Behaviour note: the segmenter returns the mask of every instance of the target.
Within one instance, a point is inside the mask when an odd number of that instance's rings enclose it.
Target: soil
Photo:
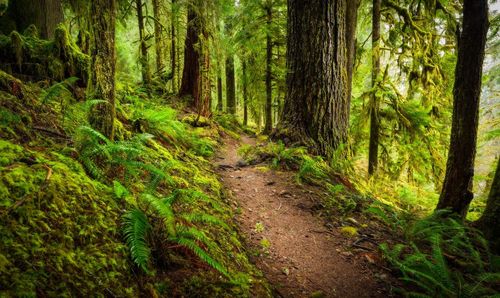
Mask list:
[[[274,288],[277,297],[384,297],[393,296],[390,292],[391,275],[383,266],[375,241],[368,241],[364,238],[347,236],[340,232],[341,223],[328,221],[318,214],[321,193],[314,187],[297,183],[292,172],[270,170],[264,171],[261,165],[250,166],[245,164],[237,154],[237,150],[241,144],[255,144],[256,140],[243,135],[240,142],[226,137],[224,146],[219,153],[216,163],[222,181],[238,208],[238,221],[253,257],[253,261],[262,272]]]

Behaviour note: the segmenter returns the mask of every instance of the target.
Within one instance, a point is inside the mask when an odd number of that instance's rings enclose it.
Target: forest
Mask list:
[[[0,0],[0,297],[500,297],[500,3],[493,0]]]

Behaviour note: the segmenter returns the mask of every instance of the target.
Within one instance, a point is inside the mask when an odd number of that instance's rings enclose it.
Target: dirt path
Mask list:
[[[343,248],[345,240],[336,229],[328,228],[323,219],[314,215],[312,211],[317,201],[316,195],[305,186],[300,186],[294,183],[293,173],[272,171],[262,171],[262,168],[252,166],[240,167],[241,161],[237,153],[240,143],[231,139],[226,139],[226,144],[219,154],[217,162],[220,176],[227,189],[231,192],[240,209],[238,220],[252,251],[256,254],[254,261],[275,288],[278,295],[284,297],[343,297],[387,297],[388,295],[384,285],[369,266],[368,262]],[[255,140],[242,135],[241,143],[254,144]]]

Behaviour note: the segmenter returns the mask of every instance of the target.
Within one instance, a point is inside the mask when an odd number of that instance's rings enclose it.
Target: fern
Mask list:
[[[139,267],[147,273],[149,272],[148,268],[148,264],[150,256],[150,250],[146,241],[147,235],[150,229],[151,228],[146,215],[139,209],[134,209],[124,214],[123,219],[124,223],[123,232],[133,260]]]

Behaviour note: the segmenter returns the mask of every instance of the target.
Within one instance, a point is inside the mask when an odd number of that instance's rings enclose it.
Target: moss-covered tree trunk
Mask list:
[[[139,31],[140,47],[140,58],[142,77],[143,82],[146,87],[149,87],[151,83],[151,74],[149,64],[148,53],[148,49],[145,38],[144,18],[143,13],[143,5],[144,5],[142,0],[135,0],[138,22]]]
[[[496,254],[500,254],[500,158],[497,162],[496,170],[491,187],[488,198],[486,208],[482,216],[478,222],[478,226],[483,232],[485,236],[490,242],[491,246],[493,250]]]
[[[218,100],[216,109],[218,110],[216,111],[222,112],[223,110],[223,92],[222,87],[223,89],[222,82],[222,77],[220,68],[221,68],[220,64],[218,61],[217,80],[217,98]]]
[[[176,10],[176,0],[172,0],[171,3],[171,55],[170,59],[171,58],[172,88],[172,92],[176,92],[177,88],[177,77],[176,73],[177,69],[176,61],[177,57],[176,44],[176,27],[175,25],[177,17],[175,16],[177,15]]]
[[[267,28],[266,33],[266,76],[265,80],[266,92],[265,115],[265,121],[263,133],[267,134],[271,133],[273,127],[272,120],[272,56],[273,48],[271,32],[271,28],[273,19],[272,8],[272,1],[267,1],[266,8],[266,24]]]
[[[152,0],[154,21],[154,29],[155,43],[156,65],[156,71],[159,75],[162,72],[164,67],[163,62],[163,52],[164,48],[163,43],[163,32],[161,23],[161,11],[160,0]]]
[[[488,25],[488,9],[487,0],[465,0],[463,12],[463,26],[458,45],[458,58],[455,70],[455,78],[453,94],[454,98],[451,138],[446,169],[446,173],[437,209],[450,208],[453,212],[465,217],[470,203],[473,197],[472,188],[474,172],[474,163],[476,148],[480,96],[481,88],[482,69]]]
[[[11,30],[16,30],[22,32],[32,24],[34,24],[37,28],[41,37],[45,39],[50,39],[54,37],[55,30],[59,23],[64,21],[63,9],[61,0],[17,0],[13,1],[9,1],[8,13],[4,17],[12,19],[9,28],[0,28],[0,30],[5,34],[9,34]]]
[[[310,1],[288,0],[287,79],[287,89],[282,117],[273,137],[285,139],[286,142],[301,143],[314,148],[316,152],[325,156],[330,156],[338,146],[346,142],[347,138],[349,117],[349,103],[348,92],[350,88],[348,72],[348,46],[351,42],[346,35],[346,17],[348,9],[356,9],[354,5],[347,5],[347,0],[322,1],[318,0]]]
[[[372,19],[372,74],[371,83],[372,87],[370,111],[370,131],[369,152],[368,171],[369,175],[373,174],[377,171],[378,163],[379,132],[380,125],[379,116],[379,99],[376,90],[380,74],[380,16],[381,0],[373,0]]]
[[[90,98],[97,99],[101,99],[107,102],[95,105],[90,115],[89,120],[92,126],[113,141],[114,135],[115,101],[115,62],[116,58],[115,41],[116,0],[93,0],[91,3],[90,13],[91,25],[91,70]]]

